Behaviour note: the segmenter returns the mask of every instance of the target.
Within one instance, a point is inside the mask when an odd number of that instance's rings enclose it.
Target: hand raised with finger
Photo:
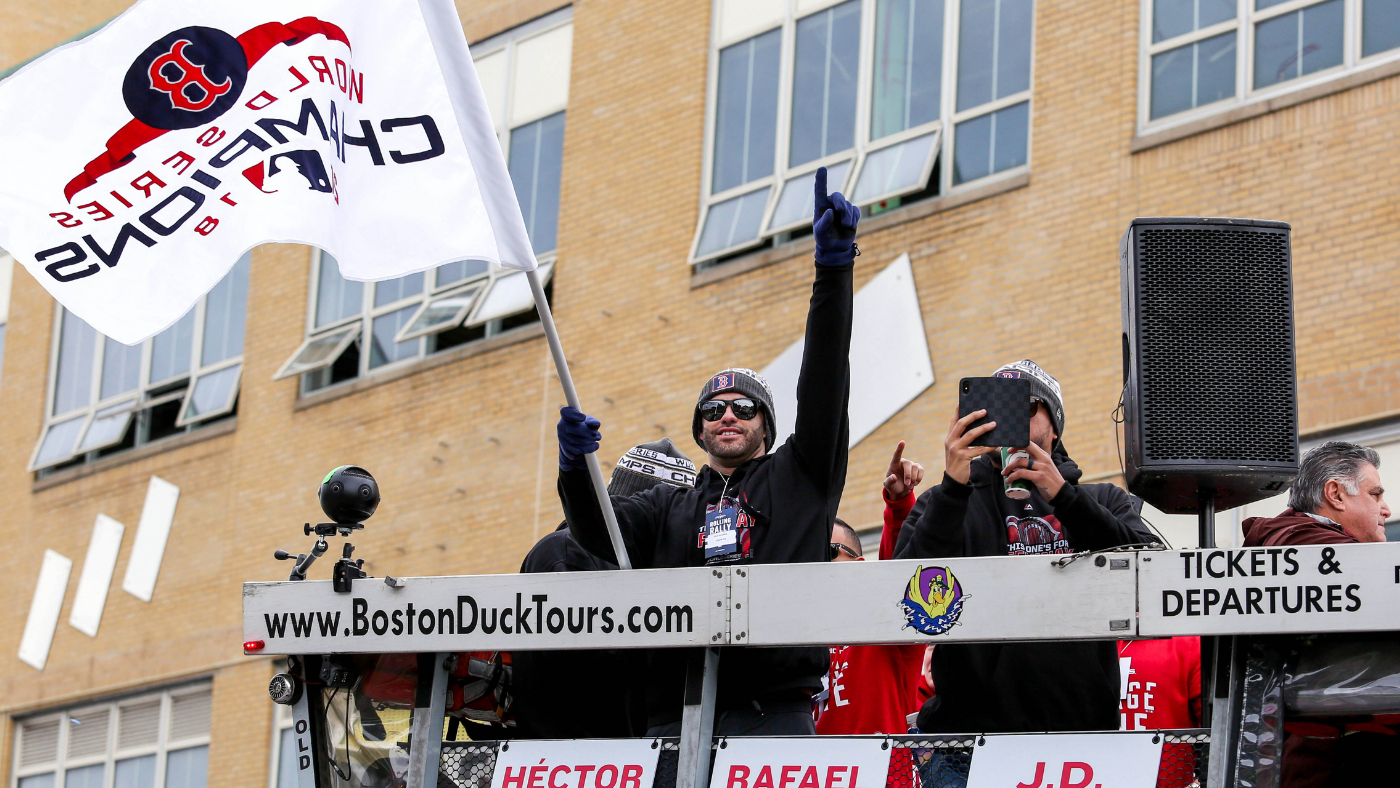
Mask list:
[[[823,167],[816,171],[814,182],[814,210],[813,231],[816,249],[816,262],[821,265],[842,266],[851,264],[856,254],[854,239],[860,216],[860,210],[847,201],[839,192],[827,195],[827,170]]]
[[[912,493],[913,489],[923,481],[924,469],[922,465],[902,458],[902,454],[907,444],[901,440],[896,448],[888,469],[884,485],[888,500],[897,501]]]
[[[986,415],[986,410],[975,410],[960,418],[955,413],[945,440],[945,472],[951,479],[965,485],[970,482],[971,462],[977,457],[996,451],[997,447],[971,446],[972,441],[995,428],[997,422],[991,421],[970,429],[969,425],[974,421]]]

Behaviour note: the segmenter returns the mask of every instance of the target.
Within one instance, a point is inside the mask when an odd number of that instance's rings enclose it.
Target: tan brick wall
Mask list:
[[[229,770],[219,784],[262,784],[270,738],[266,661],[240,662],[240,582],[284,578],[289,568],[270,559],[274,548],[305,548],[299,525],[320,515],[313,492],[326,469],[349,461],[367,466],[381,482],[385,502],[356,543],[372,574],[513,572],[532,540],[558,523],[553,425],[562,398],[540,338],[429,369],[299,411],[296,382],[270,378],[302,339],[310,262],[305,247],[269,244],[254,253],[237,430],[35,493],[24,470],[42,421],[54,304],[25,272],[16,273],[0,395],[0,479],[11,493],[0,516],[0,572],[11,581],[12,603],[0,608],[0,709],[23,710],[176,677],[215,672],[214,763]],[[1293,222],[1300,395],[1303,429],[1400,410],[1400,332],[1390,294],[1400,285],[1400,232],[1392,184],[1400,175],[1393,153],[1400,121],[1400,77],[1384,80],[1136,154],[1128,152],[1136,119],[1137,9],[1132,4],[1041,0],[1037,23],[1030,186],[861,236],[857,287],[905,251],[910,255],[938,382],[853,450],[842,515],[855,524],[878,521],[880,481],[893,444],[903,438],[936,480],[955,381],[1027,355],[1045,365],[1065,386],[1068,448],[1088,473],[1117,468],[1110,415],[1120,389],[1117,240],[1132,216],[1181,214],[1261,217]],[[729,364],[762,367],[802,333],[812,262],[801,256],[692,290],[685,258],[694,233],[700,184],[710,9],[709,0],[582,0],[574,5],[574,58],[565,152],[555,300],[557,317],[586,409],[603,420],[605,465],[631,444],[669,434],[694,460],[702,457],[687,435],[693,398],[707,374]],[[178,484],[182,495],[155,596],[146,604],[119,589],[149,476]],[[15,63],[119,12],[121,5],[24,2],[0,10],[0,61]],[[100,511],[128,526],[100,633],[92,639],[65,623],[94,519]],[[41,556],[48,547],[74,559],[75,565],[47,669],[37,672],[14,658]],[[558,2],[498,0],[459,4],[470,40],[479,40],[558,8]]]

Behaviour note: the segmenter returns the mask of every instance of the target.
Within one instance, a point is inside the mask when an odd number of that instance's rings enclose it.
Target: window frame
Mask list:
[[[1362,24],[1364,0],[1343,0],[1342,63],[1261,88],[1253,88],[1255,36],[1258,25],[1271,19],[1322,4],[1329,0],[1289,0],[1262,10],[1256,10],[1256,0],[1236,0],[1235,18],[1156,43],[1152,42],[1152,16],[1156,0],[1140,0],[1137,132],[1139,136],[1171,128],[1330,82],[1358,73],[1362,73],[1400,60],[1400,46],[1365,57],[1362,52],[1363,38]],[[1233,96],[1168,115],[1155,120],[1150,118],[1152,82],[1151,60],[1154,56],[1230,32],[1235,34],[1235,90]]]
[[[44,406],[44,418],[40,434],[28,461],[27,471],[33,473],[70,461],[76,458],[120,444],[130,426],[130,419],[138,418],[139,412],[184,397],[175,425],[177,429],[185,429],[230,413],[236,405],[241,386],[241,376],[235,384],[226,408],[185,420],[185,414],[197,379],[231,366],[243,364],[245,354],[241,353],[206,365],[202,363],[208,296],[206,292],[186,314],[192,314],[192,333],[188,371],[159,381],[150,381],[155,336],[143,340],[136,387],[102,400],[101,391],[103,366],[108,337],[88,325],[95,338],[87,405],[58,414],[54,413],[63,324],[66,308],[55,301],[51,323],[51,336]],[[130,405],[128,420],[116,439],[80,450],[99,413],[120,405]],[[39,464],[40,451],[53,428],[80,416],[84,422],[74,440],[73,449],[60,459]],[[182,380],[187,380],[184,388],[164,391]],[[250,252],[245,252],[225,276],[247,256],[251,267]],[[247,308],[243,316],[246,343]]]
[[[375,288],[382,282],[363,282],[360,312],[319,326],[315,325],[323,250],[311,246],[309,282],[303,340],[274,375],[273,381],[295,376],[304,381],[304,376],[332,366],[355,341],[361,344],[356,377],[347,380],[309,390],[301,383],[302,396],[419,363],[441,351],[428,351],[428,340],[431,335],[461,327],[472,327],[472,321],[498,282],[517,271],[488,263],[485,271],[441,285],[437,283],[438,265],[422,271],[423,287],[419,293],[374,307]],[[442,324],[433,330],[415,334],[406,340],[419,342],[416,355],[370,368],[370,348],[374,319],[416,305],[415,311],[395,335],[396,340],[405,334],[419,313],[431,302],[478,287],[476,296],[460,321]],[[316,365],[293,368],[292,364],[311,342],[347,329],[351,332],[341,339],[333,352]],[[552,251],[537,260],[543,284],[548,284],[555,267],[555,255]],[[484,340],[502,334],[499,321],[525,313],[528,309],[487,322]]]
[[[712,0],[698,219],[688,254],[689,265],[709,262],[764,243],[775,236],[803,227],[805,222],[770,226],[785,184],[816,169],[850,159],[851,164],[842,183],[828,183],[829,192],[853,193],[869,154],[931,132],[939,134],[915,186],[859,201],[858,208],[928,189],[934,168],[940,159],[945,163],[939,175],[938,192],[944,196],[1023,175],[1032,168],[1034,144],[1034,92],[1036,65],[1037,0],[1031,0],[1031,50],[1028,57],[1028,89],[960,112],[956,111],[959,20],[963,0],[944,0],[942,63],[938,118],[876,139],[871,139],[877,0],[860,0],[859,73],[857,84],[855,134],[852,147],[791,168],[787,164],[790,147],[796,53],[796,22],[841,4],[847,0],[784,0],[784,17],[780,23],[748,27],[727,39],[722,36],[723,0]],[[781,28],[774,173],[711,195],[716,131],[720,50]],[[954,186],[952,162],[956,124],[1024,102],[1028,104],[1026,163]],[[770,190],[757,237],[702,255],[697,254],[709,212],[718,204],[766,187]]]
[[[272,717],[271,724],[272,734],[270,746],[270,760],[267,784],[269,788],[279,788],[278,779],[280,775],[281,741],[283,732],[294,727],[295,719],[292,706],[272,703]],[[286,670],[286,661],[278,661],[277,672],[282,672]]]
[[[212,682],[204,681],[153,691],[145,691],[98,703],[86,702],[53,711],[27,716],[15,720],[11,744],[13,756],[8,786],[17,788],[21,779],[53,773],[55,786],[64,786],[67,771],[99,764],[104,764],[103,785],[113,785],[116,762],[156,754],[153,785],[160,786],[165,784],[166,763],[171,753],[211,744],[212,710],[209,732],[176,740],[170,739],[171,711],[174,699],[204,693],[212,693]],[[159,699],[160,705],[156,743],[120,748],[120,709]],[[69,718],[103,709],[108,712],[105,750],[103,754],[69,758],[67,753],[72,729]],[[38,765],[24,767],[21,762],[23,735],[26,726],[51,719],[59,721],[59,731],[54,760]]]

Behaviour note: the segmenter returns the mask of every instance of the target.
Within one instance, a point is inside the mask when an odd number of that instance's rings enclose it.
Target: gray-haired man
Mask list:
[[[1277,517],[1246,519],[1242,524],[1246,547],[1373,542],[1386,542],[1384,525],[1391,513],[1383,497],[1385,491],[1379,476],[1380,457],[1374,449],[1341,441],[1331,441],[1309,451],[1302,460],[1299,475],[1290,491],[1289,508]]]

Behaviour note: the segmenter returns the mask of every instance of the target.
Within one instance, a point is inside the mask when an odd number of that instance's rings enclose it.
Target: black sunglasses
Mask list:
[[[699,409],[702,418],[708,422],[716,422],[722,419],[727,409],[732,408],[735,417],[741,420],[752,420],[759,412],[759,405],[754,401],[745,397],[732,400],[711,399],[701,404]]]
[[[840,552],[844,552],[853,559],[859,559],[863,556],[859,555],[850,548],[843,544],[835,543],[829,543],[830,553],[829,560],[835,561]]]

